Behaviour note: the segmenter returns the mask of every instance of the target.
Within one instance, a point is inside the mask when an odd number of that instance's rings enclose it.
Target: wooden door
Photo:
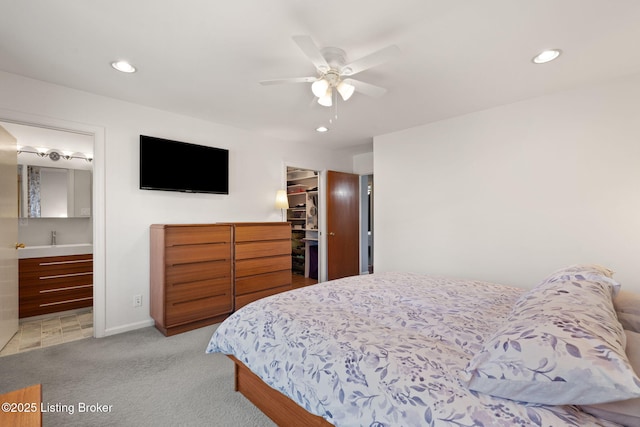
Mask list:
[[[18,310],[19,306],[18,297],[18,263],[16,246],[18,242],[17,169],[17,146],[16,139],[0,126],[0,274],[0,349],[2,349],[18,330]]]
[[[359,175],[331,171],[327,171],[327,276],[330,280],[359,274]]]

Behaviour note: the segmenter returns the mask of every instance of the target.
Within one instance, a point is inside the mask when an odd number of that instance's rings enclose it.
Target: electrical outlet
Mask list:
[[[134,295],[133,300],[133,306],[136,307],[141,307],[142,305],[142,295]]]

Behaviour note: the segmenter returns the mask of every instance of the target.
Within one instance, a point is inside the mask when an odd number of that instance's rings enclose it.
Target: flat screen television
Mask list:
[[[140,135],[140,189],[199,193],[228,194],[229,156],[229,150],[159,138],[144,135]]]

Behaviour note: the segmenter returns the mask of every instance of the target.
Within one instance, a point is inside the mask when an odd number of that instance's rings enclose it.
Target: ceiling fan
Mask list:
[[[263,85],[268,85],[286,83],[312,83],[311,90],[317,98],[320,105],[329,107],[333,105],[333,97],[336,91],[346,102],[356,91],[372,97],[379,97],[385,93],[387,89],[351,78],[354,75],[388,61],[401,52],[394,44],[352,62],[346,64],[346,52],[340,48],[330,47],[319,49],[309,36],[300,35],[292,37],[294,41],[315,66],[318,76],[265,80],[259,82]]]

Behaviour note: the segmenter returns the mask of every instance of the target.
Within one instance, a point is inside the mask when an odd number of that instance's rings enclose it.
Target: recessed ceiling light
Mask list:
[[[129,62],[120,60],[122,61],[115,61],[111,63],[111,66],[115,69],[121,72],[128,73],[132,73],[136,72],[136,68],[129,63]]]
[[[317,132],[322,133],[327,132],[329,129],[327,127],[323,126],[319,126],[316,130]]]
[[[557,49],[552,49],[548,50],[545,50],[540,53],[533,58],[532,61],[537,64],[541,64],[549,62],[555,59],[561,54],[561,50]]]

